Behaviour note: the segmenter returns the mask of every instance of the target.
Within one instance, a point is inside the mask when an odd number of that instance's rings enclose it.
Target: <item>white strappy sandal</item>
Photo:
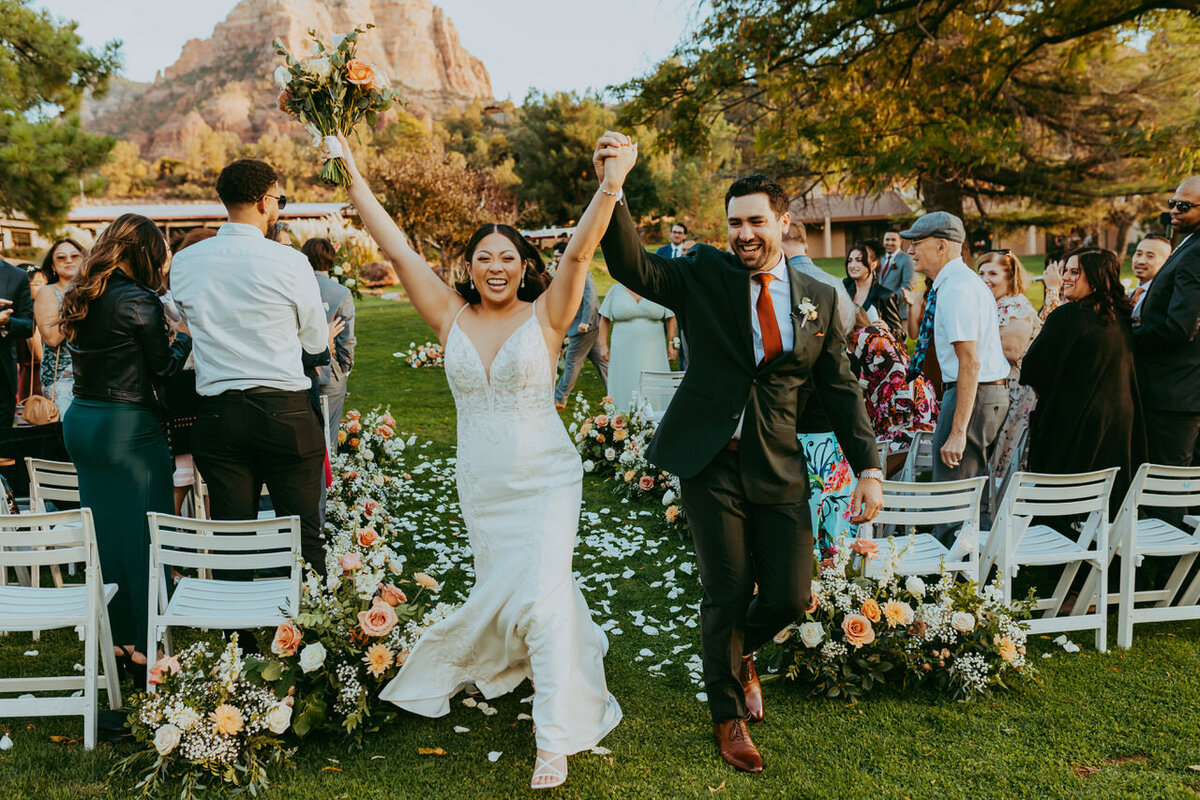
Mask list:
[[[567,757],[563,755],[557,755],[548,760],[537,755],[531,782],[531,789],[548,789],[560,786],[565,782],[567,775]],[[563,766],[561,770],[555,765],[561,759]],[[550,778],[550,781],[538,783],[540,778]]]

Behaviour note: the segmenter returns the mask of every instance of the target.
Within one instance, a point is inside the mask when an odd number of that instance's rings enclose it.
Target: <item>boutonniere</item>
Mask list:
[[[816,306],[809,297],[803,297],[800,303],[794,310],[791,315],[799,320],[801,328],[805,327],[808,321],[817,320],[818,315]]]

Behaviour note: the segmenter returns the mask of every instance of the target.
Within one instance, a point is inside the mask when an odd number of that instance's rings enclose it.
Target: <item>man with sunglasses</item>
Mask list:
[[[1183,181],[1168,204],[1173,230],[1184,238],[1158,271],[1141,301],[1140,320],[1134,327],[1136,361],[1146,420],[1150,462],[1171,465],[1200,465],[1200,294],[1200,182],[1200,174]]]
[[[329,363],[328,327],[317,281],[307,258],[300,251],[265,237],[287,202],[274,169],[260,160],[242,159],[224,167],[215,186],[229,218],[216,235],[176,254],[171,271],[171,292],[191,330],[200,408],[193,434],[195,462],[210,491],[214,519],[255,519],[264,482],[278,516],[299,515],[301,522],[302,556],[323,574],[325,556],[319,518],[325,448],[324,429],[309,398],[310,381],[302,366]]]

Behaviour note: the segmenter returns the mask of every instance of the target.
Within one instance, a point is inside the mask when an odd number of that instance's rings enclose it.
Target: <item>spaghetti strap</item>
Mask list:
[[[459,318],[464,311],[469,307],[470,303],[464,303],[460,308],[456,315],[452,321],[452,327],[456,326]]]

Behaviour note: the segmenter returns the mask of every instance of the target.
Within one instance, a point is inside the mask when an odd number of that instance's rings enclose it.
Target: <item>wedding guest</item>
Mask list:
[[[897,338],[904,335],[904,329],[898,309],[897,299],[892,292],[881,285],[878,280],[879,266],[879,256],[874,246],[861,242],[856,242],[847,253],[845,267],[847,276],[843,282],[844,288],[853,300],[856,306],[866,311],[872,321],[880,322],[889,328]]]
[[[166,242],[153,221],[133,213],[119,216],[100,236],[65,295],[60,312],[63,345],[71,347],[75,398],[65,414],[63,425],[65,444],[78,472],[81,506],[92,509],[100,563],[105,581],[120,587],[109,607],[113,641],[124,664],[145,666],[146,658],[149,533],[146,512],[173,513],[172,462],[162,426],[164,382],[181,369],[192,347],[185,324],[175,326],[173,342],[163,307],[156,294],[164,283],[163,269],[169,255]]]
[[[994,467],[993,478],[1002,478],[1012,458],[1021,433],[1027,426],[1036,399],[1030,387],[1020,385],[1021,360],[1042,327],[1042,321],[1024,293],[1028,285],[1028,276],[1018,258],[1010,250],[996,250],[985,253],[976,263],[978,273],[992,293],[996,303],[1002,350],[1010,366],[1007,382],[1009,397],[1009,409],[1005,422],[997,439],[992,461]]]
[[[909,305],[905,299],[905,290],[914,290],[916,276],[911,257],[903,251],[902,241],[897,229],[891,229],[884,234],[883,241],[884,253],[881,260],[879,279],[880,285],[892,292],[897,301],[898,311],[901,319],[907,321],[909,317]],[[900,336],[906,333],[906,329],[899,332]]]
[[[676,357],[676,350],[670,340],[676,337],[676,324],[673,311],[643,297],[618,283],[611,287],[599,309],[599,334],[600,358],[609,362],[607,384],[609,396],[613,397],[617,408],[622,411],[633,411],[634,395],[638,392],[641,372],[646,371],[666,372],[670,370],[669,361]]]
[[[1135,467],[1144,461],[1146,438],[1133,354],[1133,335],[1130,319],[1131,304],[1120,282],[1120,260],[1113,251],[1096,248],[1082,248],[1066,254],[1063,275],[1064,304],[1049,315],[1042,330],[1024,357],[1020,380],[1038,394],[1030,422],[1029,469],[1034,472],[1069,473],[1121,467],[1111,494],[1110,515],[1121,506]]]
[[[905,321],[907,337],[914,340],[918,338],[922,321],[932,287],[932,281],[927,277],[923,277],[923,289],[919,294],[914,290],[904,290],[903,295],[911,311]],[[936,349],[936,343],[931,337],[928,342],[928,348],[921,363],[921,372],[931,384],[939,401],[943,399],[944,390],[940,365]]]
[[[74,379],[70,352],[59,328],[59,316],[64,297],[78,273],[87,250],[76,241],[68,238],[54,241],[43,260],[42,271],[46,278],[48,291],[41,291],[34,306],[34,316],[43,345],[41,381],[45,396],[54,402],[62,416],[72,403]]]
[[[0,399],[0,426],[7,429],[13,425],[18,391],[18,364],[15,353],[15,343],[26,340],[32,335],[33,323],[33,304],[30,294],[29,281],[25,270],[0,259],[0,369],[3,373],[4,386],[3,395]]]
[[[674,222],[671,227],[669,235],[670,239],[669,243],[658,248],[656,254],[663,257],[672,258],[681,258],[686,252],[685,245],[688,233],[688,228],[683,222]]]
[[[16,401],[19,406],[32,394],[42,395],[40,376],[40,369],[42,354],[42,341],[35,325],[31,325],[32,332],[28,338],[16,340],[17,374],[17,387]],[[38,291],[47,284],[45,277],[38,266],[33,264],[18,265],[26,272],[31,298],[35,304]]]
[[[567,347],[565,352],[563,373],[555,387],[555,407],[560,410],[564,408],[586,360],[590,360],[595,367],[607,392],[608,380],[608,361],[602,356],[603,350],[600,338],[600,319],[596,286],[589,269],[585,282],[583,298],[567,332]]]
[[[325,571],[325,552],[319,524],[319,498],[326,447],[323,427],[309,397],[310,381],[305,375],[302,361],[307,355],[328,358],[328,327],[317,282],[308,260],[297,250],[265,238],[286,203],[275,169],[260,160],[242,159],[227,165],[218,176],[216,190],[229,215],[215,236],[179,252],[172,267],[172,293],[195,338],[194,354],[200,410],[193,432],[194,460],[210,490],[214,519],[255,519],[264,481],[278,516],[300,516],[303,557],[320,573]]]
[[[1180,184],[1168,204],[1172,228],[1184,238],[1156,274],[1150,288],[1141,300],[1141,318],[1134,330],[1139,381],[1146,409],[1150,460],[1154,463],[1173,465],[1200,465],[1200,334],[1200,234],[1200,179],[1199,175],[1188,178]]]
[[[978,275],[965,264],[961,255],[965,232],[961,219],[947,212],[934,212],[924,215],[900,235],[908,241],[908,253],[913,257],[915,270],[932,280],[908,374],[910,379],[917,375],[927,354],[929,341],[934,340],[943,378],[944,395],[932,442],[935,450],[933,478],[936,482],[986,475],[990,453],[1009,408],[1006,381],[1010,368],[1002,348],[994,296]],[[947,541],[954,533],[953,527],[938,527],[938,536]]]
[[[1149,234],[1138,243],[1132,258],[1132,269],[1139,282],[1129,295],[1133,304],[1132,318],[1136,321],[1140,319],[1143,298],[1148,291],[1155,276],[1172,253],[1171,240],[1161,234]]]
[[[916,432],[933,432],[937,417],[937,401],[932,386],[924,376],[918,374],[909,381],[907,374],[909,358],[905,347],[898,343],[886,326],[871,321],[864,310],[858,308],[853,332],[849,344],[859,381],[863,389],[868,413],[878,442],[887,442],[889,455],[885,468],[889,475],[902,465]]]
[[[290,226],[282,221],[276,221],[270,228],[267,234],[268,239],[290,247],[294,246]]]
[[[354,298],[351,291],[330,276],[337,250],[326,238],[312,238],[305,242],[300,251],[308,258],[316,277],[328,324],[340,319],[342,326],[334,338],[330,363],[317,368],[319,394],[327,399],[328,416],[326,436],[329,442],[335,441],[344,406],[348,381],[353,366],[356,343]]]

